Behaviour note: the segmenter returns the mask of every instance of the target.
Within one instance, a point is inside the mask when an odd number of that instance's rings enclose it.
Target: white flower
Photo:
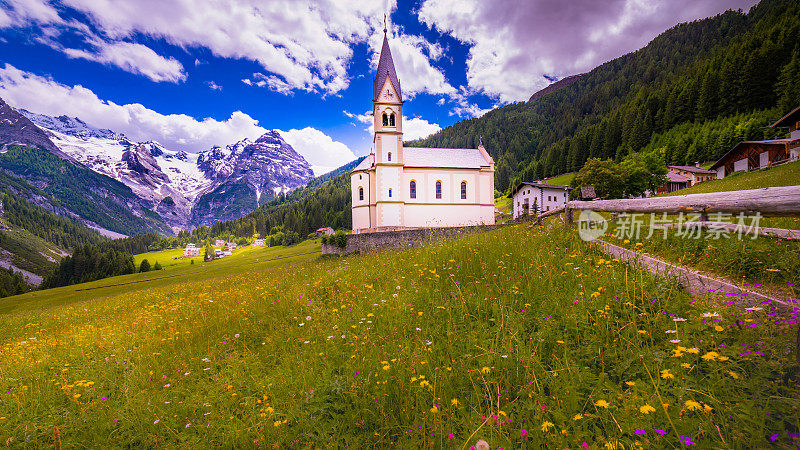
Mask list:
[[[764,309],[761,307],[749,307],[745,309],[748,311],[760,311]]]
[[[306,321],[310,321],[311,320],[311,316],[306,316]]]
[[[719,314],[716,312],[708,312],[702,314],[702,317],[706,318],[715,317],[719,317]]]
[[[157,424],[161,421],[158,419],[154,421],[154,424]]]
[[[670,334],[678,333],[677,332],[677,330],[666,330],[665,333]]]
[[[672,319],[674,320],[672,321],[677,322],[685,322],[686,320],[685,318],[677,317],[676,317]]]
[[[299,326],[301,327],[305,325],[305,323],[300,323]]]
[[[238,333],[234,335],[235,338],[239,338],[240,337],[240,333],[239,335]]]
[[[676,344],[682,342],[678,339],[674,339],[669,341],[670,342],[674,344]]]

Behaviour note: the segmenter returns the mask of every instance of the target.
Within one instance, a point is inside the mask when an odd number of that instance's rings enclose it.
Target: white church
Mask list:
[[[385,33],[373,89],[374,152],[361,162],[351,173],[352,218],[353,232],[358,233],[417,228],[466,226],[471,225],[494,224],[494,161],[482,145],[475,149],[420,148],[403,146],[402,93]]]

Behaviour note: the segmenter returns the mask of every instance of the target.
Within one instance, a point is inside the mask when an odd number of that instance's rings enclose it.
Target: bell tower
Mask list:
[[[404,192],[400,186],[403,172],[402,107],[403,103],[401,87],[396,72],[388,42],[387,29],[384,27],[384,37],[376,74],[373,85],[373,117],[374,127],[376,210],[376,226],[381,228],[403,227],[403,215]]]

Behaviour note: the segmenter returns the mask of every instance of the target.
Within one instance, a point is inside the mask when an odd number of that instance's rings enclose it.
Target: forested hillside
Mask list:
[[[496,186],[503,191],[520,178],[528,180],[578,170],[589,157],[620,159],[630,153],[647,147],[664,148],[666,163],[680,164],[716,159],[729,148],[731,134],[724,134],[737,119],[765,125],[800,103],[800,1],[764,0],[748,13],[730,11],[712,18],[679,25],[658,36],[645,48],[599,66],[570,85],[531,102],[513,104],[491,111],[482,117],[458,123],[412,145],[434,147],[475,147],[480,136],[497,163]],[[771,138],[775,131],[751,131],[751,135]],[[699,131],[706,133],[702,140],[693,135]],[[690,141],[690,148],[681,147]]]

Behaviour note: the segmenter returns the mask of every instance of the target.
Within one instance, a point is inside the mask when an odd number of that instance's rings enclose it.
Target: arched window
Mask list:
[[[382,118],[382,125],[384,126],[388,126],[389,122],[388,121],[388,117],[386,113],[383,113]]]
[[[436,181],[435,188],[435,195],[436,199],[441,199],[442,197],[442,182],[440,181]]]
[[[391,161],[392,159],[392,153],[390,152],[388,152],[388,159],[386,160]]]
[[[467,185],[466,181],[462,181],[460,186],[461,190],[461,199],[466,199],[467,197]]]
[[[388,191],[388,195],[391,199],[392,195],[392,191],[391,187]]]
[[[364,192],[363,187],[359,187],[359,200],[362,201],[364,200]]]
[[[390,113],[389,118],[389,126],[394,127],[395,125],[395,117],[394,113]]]
[[[410,186],[410,198],[412,199],[416,199],[416,181],[412,180],[410,183],[409,188]]]

